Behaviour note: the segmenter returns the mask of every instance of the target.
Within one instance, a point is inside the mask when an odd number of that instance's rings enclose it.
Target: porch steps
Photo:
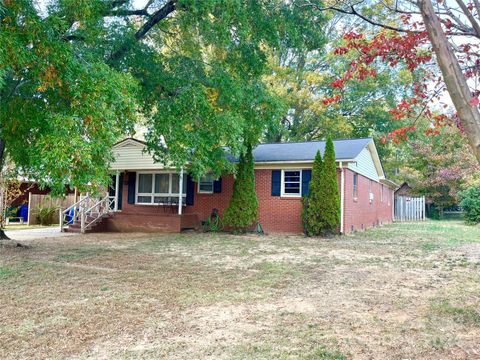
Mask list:
[[[99,214],[95,213],[91,213],[93,214],[88,216],[85,219],[86,224],[90,223],[91,222],[96,219],[98,220],[92,224],[85,229],[85,233],[98,232],[99,229],[102,225],[103,220],[107,218],[110,218],[114,215],[110,213],[102,215],[103,216],[98,217]],[[65,233],[66,232],[77,233],[81,233],[81,226],[80,222],[76,222],[64,228]]]

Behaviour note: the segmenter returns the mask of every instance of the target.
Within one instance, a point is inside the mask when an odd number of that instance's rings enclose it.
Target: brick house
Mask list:
[[[227,206],[233,190],[233,175],[227,174],[217,179],[208,174],[200,179],[194,179],[184,171],[179,172],[155,162],[150,154],[145,151],[145,143],[131,137],[116,144],[113,149],[115,159],[111,167],[114,174],[110,195],[116,199],[115,213],[102,222],[105,231],[148,231],[177,232],[184,228],[195,228],[208,218],[213,209],[217,209],[221,215]],[[321,141],[306,142],[263,144],[257,146],[253,151],[255,162],[255,188],[259,203],[259,221],[264,231],[271,233],[280,232],[301,233],[303,229],[301,218],[301,197],[308,193],[312,165],[317,150],[324,151],[325,142]],[[371,138],[335,140],[334,144],[338,169],[338,181],[341,199],[341,231],[345,233],[393,222],[393,191],[395,184],[386,179],[374,142]]]

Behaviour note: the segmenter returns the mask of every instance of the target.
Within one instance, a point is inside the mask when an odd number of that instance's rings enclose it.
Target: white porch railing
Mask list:
[[[64,210],[60,209],[60,231],[63,232],[69,225],[80,224],[81,233],[85,233],[86,230],[98,222],[107,214],[114,211],[115,207],[116,197],[107,195],[100,199],[90,197],[92,196],[87,195],[77,202]]]

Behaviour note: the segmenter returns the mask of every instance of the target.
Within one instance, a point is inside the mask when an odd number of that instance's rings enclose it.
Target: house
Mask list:
[[[115,174],[110,194],[115,200],[115,213],[102,221],[101,228],[106,231],[177,232],[185,228],[197,228],[216,208],[221,216],[228,205],[233,189],[233,175],[227,174],[217,179],[208,173],[200,179],[194,179],[183,170],[179,172],[154,161],[151,155],[145,151],[146,144],[139,140],[128,138],[116,144],[113,149],[115,159],[110,168]],[[302,205],[301,197],[308,193],[312,164],[317,151],[324,152],[326,142],[320,141],[306,142],[259,144],[253,151],[255,163],[255,188],[259,203],[259,221],[264,231],[272,233],[277,232],[301,233],[303,229],[301,218]],[[393,191],[395,184],[386,179],[374,142],[371,138],[334,140],[338,171],[338,181],[341,198],[341,232],[350,232],[393,222]]]

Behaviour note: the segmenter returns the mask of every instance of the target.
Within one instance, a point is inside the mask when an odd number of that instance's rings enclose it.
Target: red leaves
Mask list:
[[[342,88],[344,87],[344,80],[340,79],[337,79],[330,84],[333,88],[343,89]]]
[[[412,98],[406,98],[401,100],[401,101],[397,106],[397,107],[389,110],[389,112],[392,116],[394,120],[400,120],[405,118],[412,117],[415,113],[415,105],[417,105],[421,103],[419,99],[415,97],[410,97]]]
[[[341,100],[341,95],[335,95],[335,96],[324,98],[322,101],[323,105],[329,106],[327,105],[329,105],[337,102]]]
[[[444,24],[447,29],[450,29],[453,25],[452,21],[451,20],[447,18],[447,19],[443,21]]]
[[[416,126],[414,125],[410,126],[408,126],[399,128],[393,131],[387,135],[387,137],[382,138],[381,142],[386,143],[387,139],[391,139],[395,144],[399,144],[400,142],[408,140],[408,133],[416,130]]]
[[[472,97],[470,100],[470,105],[473,106],[478,106],[480,103],[480,99],[479,101],[478,97]]]

